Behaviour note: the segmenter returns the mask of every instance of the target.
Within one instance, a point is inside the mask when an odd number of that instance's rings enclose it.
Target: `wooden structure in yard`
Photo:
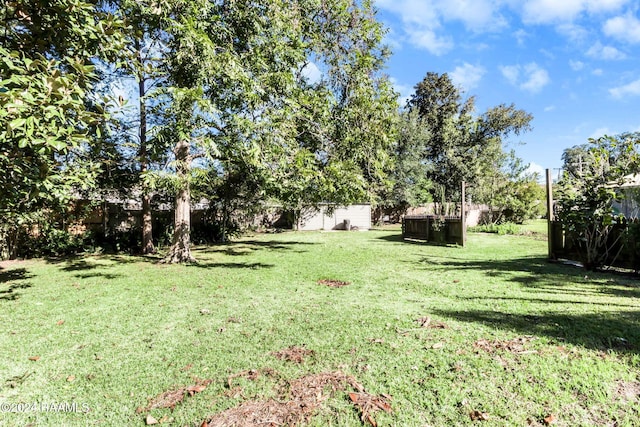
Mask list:
[[[640,272],[640,233],[636,230],[640,230],[640,219],[634,218],[626,218],[611,227],[606,238],[602,243],[601,254],[604,260],[603,266],[616,267]],[[585,249],[583,244],[584,236],[576,234],[576,232],[567,229],[562,222],[555,218],[551,174],[547,168],[546,173],[547,188],[548,230],[548,258],[552,261],[560,260],[579,261],[584,258]]]
[[[459,216],[423,215],[405,216],[402,221],[402,231],[403,239],[407,239],[424,241],[428,243],[465,245],[466,237],[466,231],[465,184],[463,181],[462,185],[461,198],[462,202]]]

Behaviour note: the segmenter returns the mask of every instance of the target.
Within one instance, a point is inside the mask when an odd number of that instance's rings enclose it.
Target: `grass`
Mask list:
[[[77,403],[77,412],[35,410],[0,414],[0,425],[107,425],[144,425],[148,413],[165,425],[198,426],[208,417],[252,399],[283,398],[277,392],[293,380],[308,374],[341,371],[356,378],[371,395],[391,395],[392,412],[371,413],[380,426],[441,426],[478,424],[472,418],[488,418],[482,426],[543,425],[554,417],[556,426],[637,425],[640,414],[640,285],[632,278],[596,273],[546,262],[547,241],[525,236],[502,236],[470,233],[465,248],[430,246],[400,241],[397,228],[366,232],[290,233],[249,236],[233,243],[196,249],[197,265],[161,265],[152,258],[121,256],[88,256],[63,260],[33,260],[0,264],[0,369],[0,403],[16,406],[19,402],[31,404]],[[360,426],[364,423],[344,392],[338,391],[320,407],[308,425]],[[137,413],[164,392],[194,384],[201,380],[212,380],[205,389],[177,404],[173,410],[158,408]],[[313,351],[300,364],[276,358],[273,353],[295,345]],[[333,288],[316,283],[323,278],[351,282],[348,286]],[[229,377],[248,370],[263,372],[259,378]],[[421,327],[416,321],[442,323],[446,328]]]

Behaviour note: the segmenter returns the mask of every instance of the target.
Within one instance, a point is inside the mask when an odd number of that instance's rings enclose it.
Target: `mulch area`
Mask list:
[[[348,389],[353,391],[349,395],[350,400],[359,411],[362,421],[377,426],[373,413],[380,410],[391,412],[390,397],[386,395],[376,396],[366,393],[363,386],[352,376],[337,371],[306,375],[288,382],[278,390],[278,399],[250,400],[243,402],[237,406],[211,416],[206,419],[201,423],[201,427],[257,427],[296,426],[309,422],[326,400]],[[256,377],[250,373],[258,371],[244,371],[239,375],[233,375],[232,377],[242,376],[248,378]]]

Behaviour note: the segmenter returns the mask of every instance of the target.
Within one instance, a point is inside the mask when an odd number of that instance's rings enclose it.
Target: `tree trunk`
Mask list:
[[[141,50],[140,41],[136,40],[137,59],[140,66],[140,70],[138,75],[139,105],[139,116],[140,120],[139,127],[139,150],[138,154],[139,158],[141,175],[147,171],[148,167],[147,136],[147,122],[146,101],[144,98],[146,94],[145,82],[146,80],[144,70],[144,62],[141,55]],[[144,254],[151,254],[156,252],[153,242],[152,222],[151,199],[147,189],[143,183],[142,194],[142,250]]]
[[[149,194],[142,194],[142,249],[144,254],[151,254],[156,252],[153,242],[152,218],[151,203],[151,198]]]
[[[175,207],[174,230],[172,246],[168,254],[164,260],[167,263],[175,263],[196,262],[195,258],[191,255],[190,246],[190,216],[191,212],[190,195],[189,175],[190,171],[189,146],[189,141],[178,141],[175,149],[176,161],[176,171],[181,184],[176,196]]]

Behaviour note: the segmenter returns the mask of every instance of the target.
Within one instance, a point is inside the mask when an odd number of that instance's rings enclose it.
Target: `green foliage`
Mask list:
[[[406,110],[401,113],[397,140],[392,147],[392,156],[395,160],[390,175],[393,185],[391,189],[384,193],[380,202],[387,210],[396,210],[402,213],[410,206],[418,206],[428,203],[432,200],[431,190],[433,186],[428,176],[431,171],[432,165],[424,161],[424,147],[428,143],[430,136],[428,128],[420,118],[417,112]]]
[[[391,185],[386,176],[393,166],[389,153],[397,120],[397,95],[382,71],[388,52],[382,43],[385,31],[376,19],[372,1],[333,0],[329,2],[273,0],[266,5],[250,1],[226,2],[168,0],[160,2],[58,0],[48,1],[12,1],[3,10],[1,98],[2,146],[0,165],[9,172],[1,183],[0,211],[46,200],[64,200],[98,184],[147,195],[153,189],[173,190],[177,200],[188,200],[191,185],[196,185],[191,168],[210,169],[214,186],[196,190],[220,204],[225,219],[241,206],[257,206],[256,202],[274,198],[296,211],[326,201],[342,204],[374,200]],[[92,84],[99,73],[116,75],[120,82],[136,80],[138,100],[135,122],[122,112],[111,133],[106,133],[106,114]],[[309,82],[302,70],[312,61],[324,72],[321,81]],[[232,201],[234,190],[249,196]],[[176,226],[176,234],[190,229]]]
[[[614,201],[622,199],[624,195],[619,190],[619,186],[625,182],[625,177],[638,171],[639,160],[638,151],[639,140],[635,138],[625,138],[604,136],[596,140],[590,140],[591,145],[579,176],[572,176],[566,173],[557,187],[557,193],[553,195],[558,204],[557,217],[578,251],[580,258],[586,269],[597,269],[616,256],[612,251],[619,244],[620,236],[611,241],[610,237],[614,228],[623,221],[622,216],[615,213],[612,205]]]
[[[429,135],[419,149],[424,163],[430,166],[428,177],[433,183],[444,186],[446,193],[450,200],[459,198],[460,184],[463,181],[474,184],[468,192],[476,202],[485,203],[492,199],[486,188],[486,182],[500,177],[506,181],[503,170],[507,165],[509,154],[504,152],[505,139],[512,135],[517,135],[530,129],[531,115],[522,110],[516,109],[514,105],[499,105],[489,109],[479,116],[474,117],[475,99],[471,97],[463,101],[461,92],[453,84],[448,75],[429,72],[421,82],[416,85],[416,90],[408,104],[411,111],[417,112]]]
[[[99,12],[95,3],[78,0],[30,1],[17,0],[9,2],[1,8],[0,32],[0,163],[0,221],[18,228],[24,214],[46,206],[54,210],[72,196],[72,192],[90,187],[97,172],[97,165],[84,157],[83,151],[98,133],[106,116],[92,97],[92,82],[96,77],[92,61],[96,58],[106,58],[121,47],[117,30],[119,23],[110,14]],[[20,231],[14,228],[9,234],[14,235]],[[94,108],[87,108],[87,104],[93,104]]]
[[[468,231],[472,232],[476,232],[493,233],[500,235],[514,235],[521,234],[521,228],[518,224],[511,222],[504,222],[500,223],[493,223],[480,225],[468,228]]]

